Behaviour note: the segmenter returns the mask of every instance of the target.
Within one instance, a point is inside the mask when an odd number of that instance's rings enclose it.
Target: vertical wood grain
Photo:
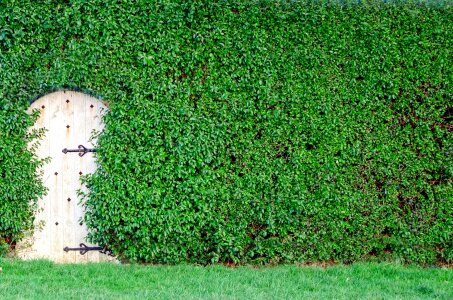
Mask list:
[[[96,251],[91,251],[84,255],[76,251],[64,252],[63,248],[67,246],[71,248],[78,247],[81,242],[91,246],[95,246],[86,242],[87,229],[84,224],[80,225],[84,212],[77,193],[79,189],[87,191],[81,184],[79,176],[94,172],[96,168],[94,153],[86,153],[82,158],[76,153],[62,153],[63,148],[77,149],[78,145],[83,145],[88,148],[96,147],[96,141],[90,141],[93,130],[101,131],[103,127],[101,111],[105,112],[106,108],[98,99],[85,94],[72,91],[60,91],[41,97],[30,106],[29,113],[34,109],[39,109],[41,113],[39,118],[31,129],[46,128],[47,132],[37,148],[37,155],[41,158],[50,157],[51,161],[43,167],[43,181],[48,190],[48,194],[38,201],[39,208],[36,217],[37,230],[19,246],[19,256],[26,259],[46,258],[58,262],[87,262],[108,261],[113,259]],[[45,224],[39,229],[41,223]]]

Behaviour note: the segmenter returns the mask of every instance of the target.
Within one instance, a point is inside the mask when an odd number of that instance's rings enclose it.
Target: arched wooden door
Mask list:
[[[48,190],[48,194],[43,198],[39,200],[39,210],[36,216],[36,223],[37,227],[32,237],[26,239],[19,248],[19,256],[23,258],[43,258],[58,262],[72,262],[103,261],[111,259],[106,255],[94,250],[83,252],[73,249],[83,247],[82,243],[89,247],[95,247],[86,242],[87,229],[81,221],[84,211],[77,194],[77,189],[84,189],[80,182],[80,176],[95,171],[96,166],[93,153],[88,151],[95,148],[95,142],[90,139],[95,131],[100,132],[103,127],[101,115],[105,112],[106,108],[98,99],[82,93],[71,91],[59,91],[41,97],[31,105],[30,110],[40,109],[40,116],[33,128],[46,128],[46,133],[37,150],[38,156],[42,158],[49,157],[51,161],[43,167],[43,181]],[[87,150],[85,154],[84,146]]]

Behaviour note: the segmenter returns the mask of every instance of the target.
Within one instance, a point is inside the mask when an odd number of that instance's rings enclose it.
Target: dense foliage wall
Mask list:
[[[27,141],[35,137],[25,133],[34,120],[24,113],[31,99],[55,89],[72,88],[90,92],[108,101],[111,111],[105,118],[106,129],[99,139],[98,171],[85,179],[90,191],[86,196],[86,220],[92,241],[110,248],[123,258],[146,262],[288,262],[312,260],[352,261],[376,256],[380,259],[395,258],[419,262],[449,262],[453,261],[452,66],[453,17],[450,5],[436,7],[405,5],[314,5],[293,1],[80,1],[2,1],[0,7],[0,237],[11,241],[20,238],[20,233],[29,227],[34,200],[45,192],[34,172],[42,162],[26,149]]]

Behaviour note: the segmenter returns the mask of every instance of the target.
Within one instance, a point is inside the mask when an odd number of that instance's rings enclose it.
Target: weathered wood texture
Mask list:
[[[56,262],[93,262],[111,260],[108,256],[95,251],[90,251],[83,256],[77,251],[63,252],[64,247],[76,248],[81,243],[91,246],[85,239],[87,232],[85,225],[81,223],[84,211],[77,193],[78,189],[85,189],[80,182],[80,176],[94,171],[96,167],[93,153],[87,153],[81,157],[78,153],[62,153],[63,148],[77,149],[79,144],[91,149],[95,147],[95,141],[90,141],[94,131],[100,132],[103,127],[101,115],[106,112],[106,107],[98,99],[82,93],[71,91],[60,91],[43,96],[31,105],[30,112],[34,109],[39,109],[41,113],[33,128],[45,128],[47,131],[37,150],[37,154],[41,157],[50,157],[50,161],[42,170],[44,183],[48,190],[48,194],[39,201],[39,210],[36,220],[37,230],[21,244],[17,254],[24,259],[46,258]]]

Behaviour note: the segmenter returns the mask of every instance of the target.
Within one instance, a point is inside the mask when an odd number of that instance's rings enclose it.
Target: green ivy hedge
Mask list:
[[[0,8],[0,237],[10,242],[19,240],[22,232],[30,228],[36,201],[45,191],[35,171],[43,162],[27,149],[27,142],[40,136],[26,133],[34,118],[24,113],[30,100],[56,89],[66,88],[83,90],[103,98],[110,104],[110,112],[105,117],[105,130],[99,139],[98,170],[84,179],[90,190],[86,196],[86,222],[92,242],[108,247],[121,257],[133,261],[163,263],[196,262],[272,263],[331,260],[348,262],[375,257],[379,259],[400,258],[413,263],[453,262],[453,169],[452,78],[453,20],[451,6],[403,5],[325,5],[294,1],[69,1],[2,1]]]

